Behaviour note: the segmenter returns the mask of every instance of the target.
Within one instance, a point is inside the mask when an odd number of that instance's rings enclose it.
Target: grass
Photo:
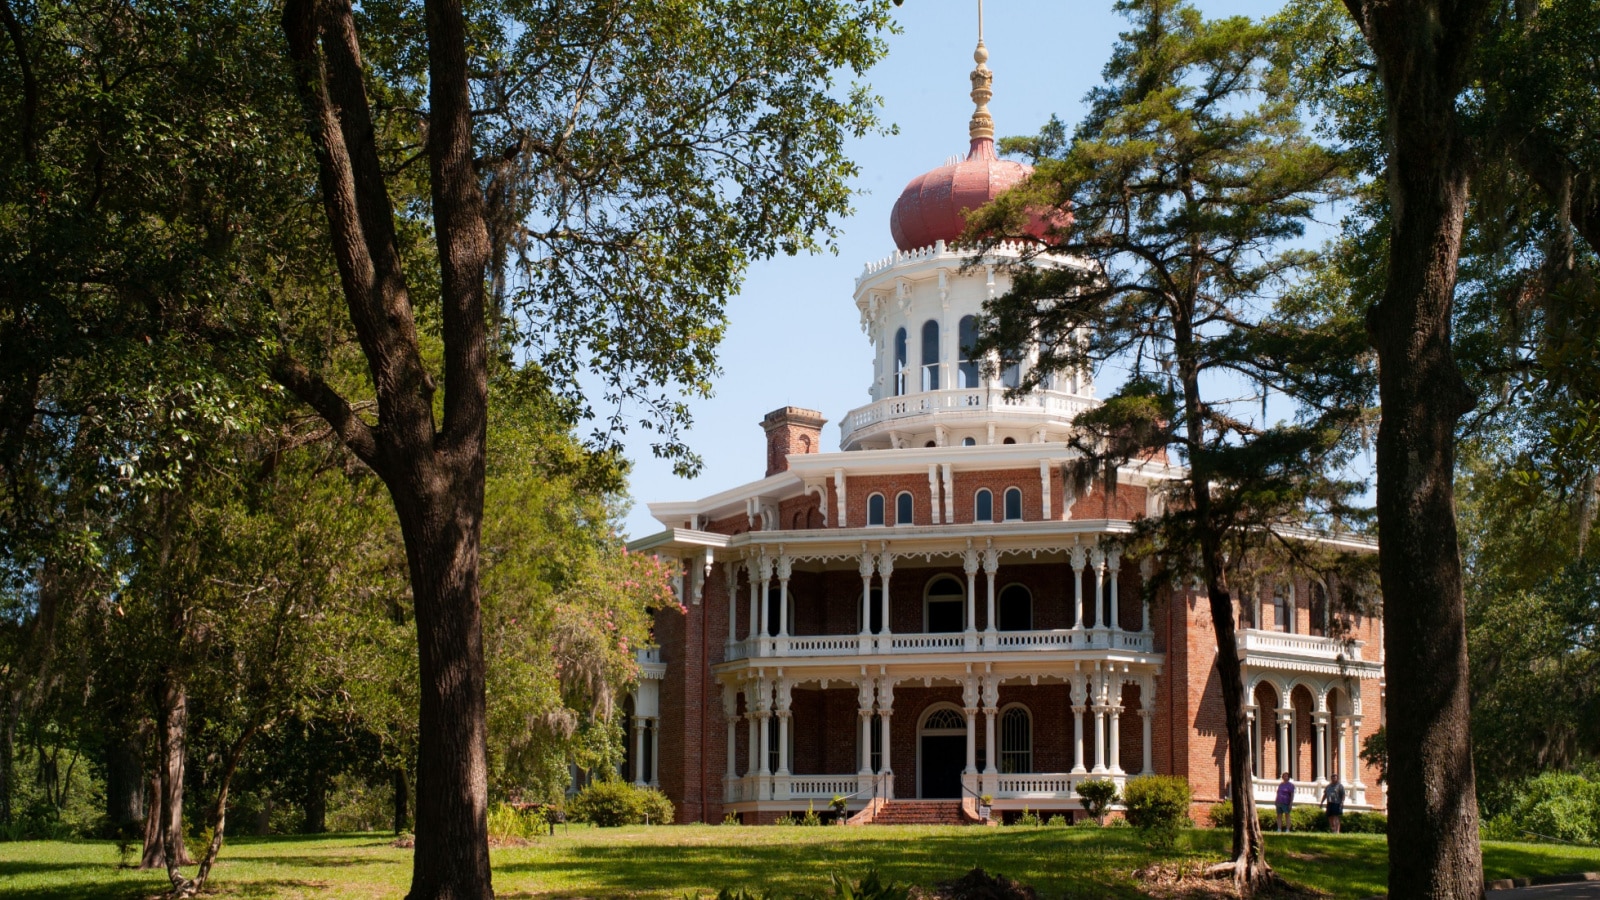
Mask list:
[[[1130,873],[1154,859],[1130,829],[990,828],[755,828],[682,826],[665,828],[573,829],[525,847],[498,849],[492,855],[496,893],[499,898],[681,898],[735,885],[778,894],[822,893],[832,870],[855,878],[874,866],[888,879],[926,884],[953,877],[976,864],[1036,886],[1041,898],[1142,898]],[[349,834],[312,837],[238,838],[229,842],[212,878],[217,895],[226,898],[395,898],[403,896],[409,882],[411,851],[394,848],[384,835]],[[111,842],[0,842],[0,895],[10,900],[66,900],[71,897],[128,900],[151,896],[165,887],[164,874],[118,868],[118,849]],[[1267,835],[1269,860],[1287,879],[1339,898],[1360,898],[1383,892],[1387,849],[1381,836]],[[1600,850],[1525,844],[1485,843],[1485,870],[1491,878],[1600,869]],[[1224,855],[1227,835],[1199,829],[1183,836],[1179,853],[1197,863]]]

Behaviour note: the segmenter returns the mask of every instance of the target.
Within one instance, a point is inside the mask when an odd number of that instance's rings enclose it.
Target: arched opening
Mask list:
[[[1015,445],[1016,441],[1014,437],[1007,436],[1002,441],[1002,445]]]
[[[896,525],[907,525],[914,524],[914,502],[913,495],[909,492],[900,492],[896,498]]]
[[[966,723],[963,713],[952,704],[936,704],[926,711],[918,729],[918,772],[917,797],[927,799],[956,799],[962,796],[961,775],[965,763]]]
[[[1023,519],[1022,502],[1022,493],[1019,488],[1011,487],[1004,492],[1004,521],[1019,521]]]
[[[1313,717],[1315,701],[1311,690],[1305,684],[1298,684],[1291,691],[1290,698],[1293,715],[1291,725],[1290,745],[1292,749],[1290,763],[1292,778],[1299,781],[1310,781],[1316,779],[1318,763],[1315,757],[1315,731]]]
[[[974,518],[975,522],[989,522],[994,521],[994,510],[992,493],[986,488],[977,490],[975,497],[975,507]]]
[[[947,633],[964,631],[965,625],[965,589],[961,582],[953,576],[941,575],[930,581],[925,591],[924,610],[924,632],[929,633]]]
[[[1268,682],[1259,682],[1252,695],[1256,707],[1254,720],[1251,725],[1252,767],[1255,777],[1276,781],[1280,773],[1277,749],[1277,710],[1280,705],[1276,689]]]
[[[1314,580],[1309,585],[1308,609],[1310,621],[1308,630],[1311,635],[1324,637],[1329,636],[1331,629],[1330,615],[1327,588],[1322,582]]]
[[[882,616],[882,587],[873,586],[867,594],[868,612],[868,625],[867,632],[874,634],[881,632],[883,627]],[[859,625],[859,609],[857,615]]]
[[[782,611],[782,588],[775,578],[770,584],[767,593],[767,611],[768,635],[777,635],[780,630],[779,624]],[[784,624],[784,632],[788,634],[794,634],[794,614],[796,603],[795,593],[791,585],[788,598],[787,620]]]
[[[907,330],[902,327],[896,330],[894,341],[894,395],[899,396],[906,394],[906,371],[908,367],[908,343]]]
[[[1292,583],[1280,580],[1274,583],[1272,604],[1274,611],[1274,624],[1277,630],[1287,633],[1295,633],[1295,607]]]
[[[1327,775],[1338,774],[1347,785],[1354,780],[1352,769],[1358,757],[1347,752],[1347,735],[1342,732],[1340,726],[1354,711],[1349,695],[1343,687],[1330,687],[1325,700],[1328,713],[1323,750],[1325,761],[1323,771]]]
[[[939,369],[940,349],[939,343],[940,338],[938,321],[930,319],[923,324],[921,334],[921,375],[923,391],[931,391],[940,389]]]
[[[997,629],[1001,631],[1024,631],[1032,629],[1032,609],[1031,592],[1022,584],[1013,584],[1003,588],[998,597]]]
[[[885,499],[882,494],[875,493],[868,496],[868,526],[881,526],[885,524]]]
[[[968,389],[980,387],[981,367],[979,363],[971,358],[972,350],[978,339],[977,317],[969,315],[961,318],[959,325],[959,343],[960,359],[958,370],[959,388]]]
[[[999,771],[1006,774],[1028,773],[1032,771],[1031,744],[1031,716],[1027,708],[1018,703],[1005,708],[1001,714],[1000,721],[1001,739]]]

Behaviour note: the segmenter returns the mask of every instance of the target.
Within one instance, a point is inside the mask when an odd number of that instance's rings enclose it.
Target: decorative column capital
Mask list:
[[[886,578],[892,575],[894,567],[894,555],[889,549],[883,549],[878,558],[878,570],[879,574]]]
[[[864,579],[871,578],[874,573],[876,558],[867,548],[864,541],[858,569],[860,576]]]
[[[789,555],[780,553],[777,559],[777,577],[781,580],[786,581],[791,577],[792,571],[792,561]]]
[[[980,687],[978,678],[968,675],[963,685],[963,704],[970,712],[974,712],[980,703]]]
[[[978,572],[980,567],[980,555],[978,551],[969,547],[963,554],[963,569],[966,575],[973,576]]]
[[[759,579],[764,583],[769,581],[773,574],[773,561],[763,550],[758,559]]]
[[[885,715],[891,714],[894,696],[894,686],[896,679],[886,676],[878,679],[877,688],[877,706],[880,714]]]
[[[1102,548],[1097,545],[1089,549],[1089,559],[1093,568],[1098,571],[1104,567],[1106,555]]]
[[[983,571],[987,574],[991,575],[996,573],[998,569],[998,565],[999,551],[992,547],[988,547],[983,554]]]
[[[1112,545],[1106,552],[1106,558],[1109,566],[1113,571],[1120,568],[1122,549],[1116,545]]]
[[[1087,563],[1087,549],[1081,545],[1074,545],[1071,549],[1071,565],[1076,573],[1081,573]]]

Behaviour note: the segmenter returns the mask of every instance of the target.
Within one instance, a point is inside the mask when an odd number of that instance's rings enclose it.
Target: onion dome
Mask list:
[[[992,72],[986,65],[988,52],[980,36],[974,55],[977,67],[971,72],[972,96],[976,108],[969,125],[970,151],[965,159],[945,165],[912,179],[893,206],[890,225],[892,235],[899,249],[903,252],[930,246],[939,241],[953,242],[966,226],[965,212],[978,209],[1030,175],[1034,169],[1024,163],[998,158],[995,152],[993,123],[987,105],[992,96]],[[1028,230],[1036,235],[1043,235],[1045,223],[1036,220]]]

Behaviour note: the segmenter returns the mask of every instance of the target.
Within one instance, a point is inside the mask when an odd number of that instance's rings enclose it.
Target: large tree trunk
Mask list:
[[[144,802],[144,762],[141,751],[141,742],[135,737],[121,737],[114,740],[107,752],[106,767],[106,816],[117,837],[130,837],[138,833],[139,826],[146,818]]]
[[[416,613],[421,681],[414,868],[410,899],[491,897],[487,833],[486,716],[483,655],[478,587],[479,517],[466,517],[464,506],[482,512],[483,473],[480,466],[475,476],[448,492],[460,498],[460,507],[440,505],[426,511],[407,507],[397,490],[395,497],[408,552]]]
[[[183,808],[187,715],[187,699],[184,687],[169,677],[162,686],[157,719],[157,755],[155,776],[152,780],[151,807],[148,814],[141,868],[165,867],[176,885],[184,880],[177,867],[194,864],[187,852],[183,832]]]
[[[329,788],[328,778],[322,770],[309,773],[306,792],[302,804],[302,815],[301,834],[321,834],[327,831],[326,823],[327,799]]]
[[[318,163],[320,185],[341,286],[378,395],[377,428],[367,423],[330,385],[290,356],[277,360],[274,375],[326,419],[352,451],[377,472],[391,493],[405,541],[418,637],[421,687],[416,836],[411,900],[473,900],[492,897],[487,841],[486,724],[478,564],[484,492],[487,391],[485,280],[489,253],[482,194],[474,164],[465,16],[460,0],[425,0],[429,63],[428,162],[439,281],[446,392],[441,423],[435,424],[434,379],[423,361],[365,85],[355,18],[349,0],[288,0],[281,18]]]
[[[1381,420],[1377,443],[1377,501],[1387,680],[1404,688],[1387,694],[1390,896],[1428,900],[1479,900],[1483,889],[1469,723],[1469,691],[1464,599],[1453,493],[1456,425],[1475,401],[1452,359],[1451,312],[1472,156],[1455,109],[1484,16],[1485,0],[1438,0],[1404,3],[1346,0],[1374,51],[1387,104],[1388,184],[1392,222],[1387,278],[1381,301],[1369,312],[1368,327],[1378,353]]]

